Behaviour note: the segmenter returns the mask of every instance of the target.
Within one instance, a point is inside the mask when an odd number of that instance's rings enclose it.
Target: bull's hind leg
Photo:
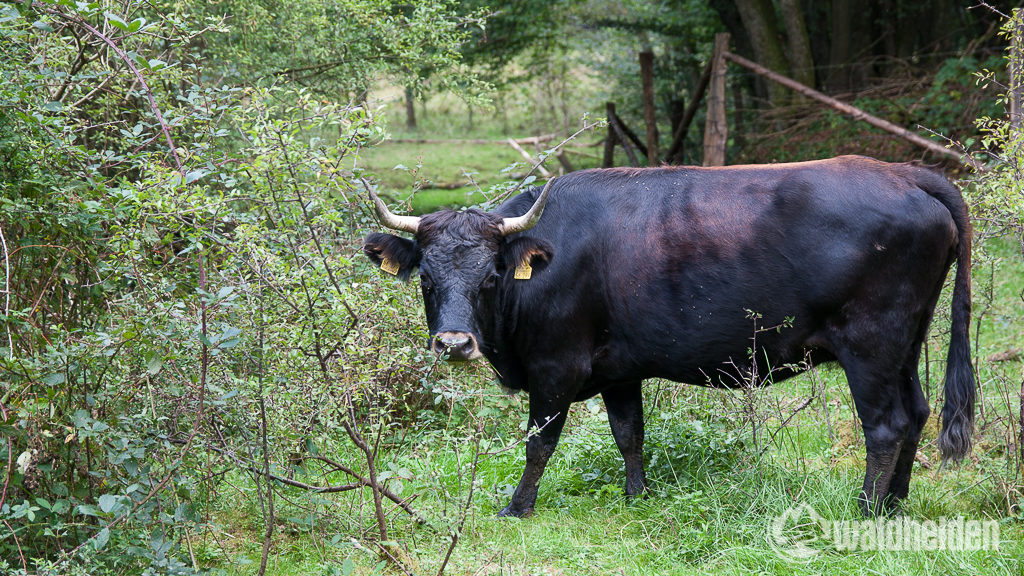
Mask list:
[[[644,426],[641,381],[636,381],[616,385],[603,391],[602,395],[607,411],[610,427],[625,464],[626,478],[626,493],[632,496],[639,495],[647,491],[643,460]]]
[[[904,371],[903,389],[901,395],[904,409],[909,417],[909,426],[902,444],[890,484],[887,501],[893,510],[897,510],[901,501],[907,497],[912,470],[923,429],[927,421],[930,411],[927,401],[922,392],[917,373],[916,354],[913,366],[905,366]],[[912,370],[912,374],[907,373]]]
[[[894,509],[907,497],[912,470],[923,429],[927,422],[930,412],[927,401],[921,389],[919,374],[919,365],[922,346],[927,338],[928,328],[937,302],[940,296],[942,285],[941,281],[936,283],[935,289],[926,307],[921,310],[921,314],[917,322],[917,330],[912,344],[907,352],[900,375],[901,379],[901,398],[904,409],[909,418],[909,427],[898,458],[890,485],[888,497]]]
[[[918,369],[922,344],[926,336],[928,322],[924,321],[917,340],[910,351],[901,371],[901,382],[902,387],[900,395],[904,409],[909,418],[909,426],[901,448],[890,485],[888,496],[893,508],[898,508],[901,501],[907,497],[912,469],[923,429],[931,412],[921,388]]]
[[[906,437],[910,429],[910,420],[901,397],[904,386],[899,382],[901,361],[887,361],[882,355],[870,356],[848,352],[840,355],[840,361],[844,367],[858,414],[862,422],[866,448],[866,460],[865,479],[859,500],[863,513],[868,516],[884,514],[889,506],[890,491]],[[886,350],[886,346],[878,346],[876,353]]]

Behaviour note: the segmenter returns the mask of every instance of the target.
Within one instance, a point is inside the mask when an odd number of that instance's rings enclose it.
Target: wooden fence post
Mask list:
[[[602,165],[605,169],[614,166],[614,149],[617,141],[617,137],[614,129],[612,125],[613,119],[615,115],[615,105],[611,102],[606,102],[606,117],[609,125],[604,148],[604,153]]]
[[[653,80],[653,53],[649,51],[639,52],[639,60],[641,73],[644,113],[646,128],[646,138],[647,158],[649,166],[657,166],[659,162],[658,143],[658,135],[656,119],[655,98]]]
[[[715,37],[707,115],[704,137],[704,143],[703,166],[721,166],[725,164],[725,155],[728,132],[725,109],[725,92],[726,64],[724,56],[728,49],[730,37],[728,33],[718,33]]]

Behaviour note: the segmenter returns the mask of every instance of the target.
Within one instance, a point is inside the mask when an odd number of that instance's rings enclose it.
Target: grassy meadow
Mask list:
[[[962,466],[942,467],[935,444],[948,326],[948,294],[940,303],[920,373],[933,409],[916,464],[903,518],[919,522],[959,517],[998,523],[998,549],[973,551],[841,550],[816,534],[807,522],[781,526],[786,540],[775,539],[776,519],[796,506],[807,505],[827,521],[862,520],[854,499],[863,480],[864,446],[843,373],[837,366],[822,366],[777,386],[726,392],[654,380],[646,384],[646,460],[651,493],[640,500],[624,497],[624,469],[599,398],[574,405],[559,446],[544,475],[535,513],[525,520],[496,518],[518,481],[525,461],[523,435],[527,410],[526,396],[503,395],[487,366],[453,367],[439,363],[428,378],[407,383],[401,405],[375,427],[378,451],[376,466],[382,482],[423,517],[418,520],[385,499],[387,540],[381,541],[369,489],[323,494],[280,486],[275,531],[268,555],[268,573],[279,575],[439,574],[465,575],[870,574],[1021,574],[1024,555],[1024,502],[1016,442],[1024,362],[1024,265],[1018,243],[980,233],[974,270],[976,362],[980,384],[974,452]],[[380,183],[400,208],[416,213],[485,200],[491,187],[527,170],[521,157],[506,144],[418,144],[386,142],[361,152],[357,166]],[[191,541],[193,561],[224,574],[255,574],[260,562],[265,529],[252,480],[242,475],[225,477],[211,500],[211,530]],[[466,108],[451,100],[431,101],[420,115],[418,132],[405,130],[399,101],[387,106],[392,138],[499,139],[536,135],[479,110],[470,126]],[[398,325],[408,325],[410,346],[395,355],[416,355],[425,329],[417,281],[403,284],[380,274],[354,255],[355,279],[380,289]],[[339,462],[360,462],[361,455],[339,430],[334,441],[318,449]],[[597,165],[601,148],[587,147],[570,156],[578,168]],[[349,478],[336,474],[295,478],[321,485],[345,483]],[[807,541],[812,554],[803,558],[793,554],[792,540]],[[448,191],[429,184],[472,183]],[[592,144],[601,135],[588,132],[580,141]]]
[[[428,213],[441,207],[456,207],[481,203],[493,197],[492,187],[519,181],[533,166],[506,142],[509,138],[518,139],[546,135],[554,132],[549,126],[526,121],[514,122],[493,111],[477,111],[471,119],[466,105],[451,95],[438,96],[417,104],[417,129],[406,128],[404,104],[385,90],[379,102],[388,121],[390,139],[365,150],[359,156],[357,166],[370,174],[393,200],[416,214]],[[566,150],[566,155],[575,169],[600,167],[603,150],[599,145],[606,127],[582,133]],[[525,145],[524,149],[536,160],[537,154],[559,144],[561,138],[537,146]],[[581,127],[585,106],[579,103],[580,108],[568,130],[574,131]],[[563,171],[553,155],[543,165],[554,174]],[[430,140],[426,143],[408,142],[411,140]]]

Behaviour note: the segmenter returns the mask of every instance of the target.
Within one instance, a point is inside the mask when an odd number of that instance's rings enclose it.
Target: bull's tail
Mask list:
[[[970,352],[969,327],[971,311],[971,265],[972,231],[966,204],[959,190],[941,175],[918,167],[917,180],[922,189],[942,203],[949,211],[955,223],[958,235],[956,262],[957,266],[952,297],[950,338],[944,388],[945,402],[941,413],[942,429],[938,438],[938,445],[943,460],[960,461],[970,450],[974,425],[975,381]]]

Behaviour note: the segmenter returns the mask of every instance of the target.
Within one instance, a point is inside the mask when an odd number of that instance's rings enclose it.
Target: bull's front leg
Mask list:
[[[556,401],[531,392],[530,401],[530,414],[528,426],[528,438],[526,448],[526,463],[522,477],[513,495],[510,503],[500,512],[499,516],[525,517],[533,512],[538,491],[538,486],[548,460],[554,452],[564,425],[569,405],[568,401]]]

